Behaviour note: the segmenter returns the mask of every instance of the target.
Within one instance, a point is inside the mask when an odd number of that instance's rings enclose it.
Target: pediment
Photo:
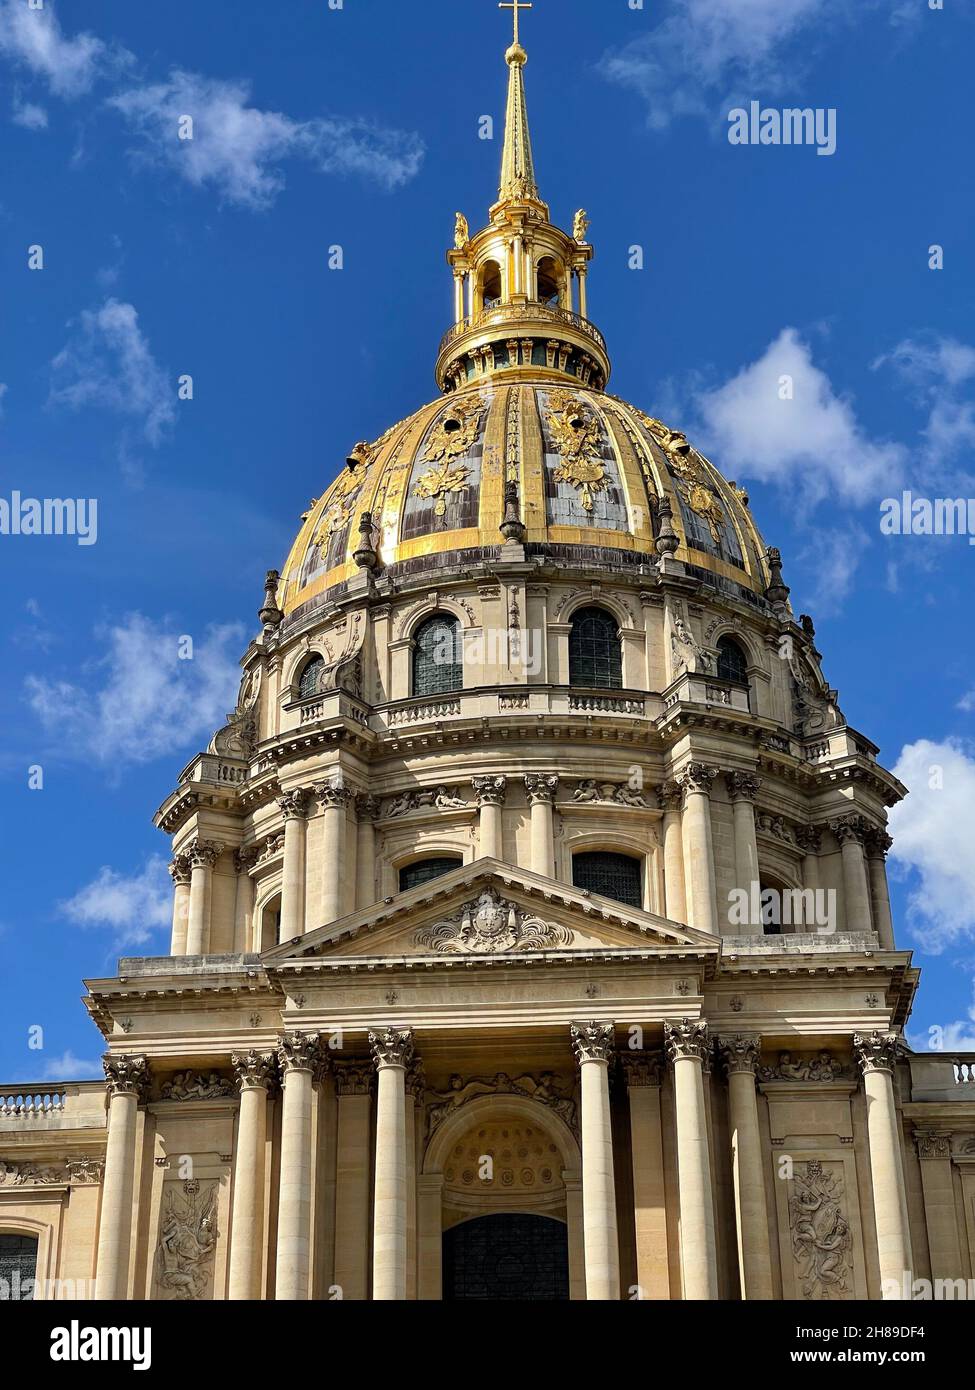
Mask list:
[[[549,953],[657,951],[663,954],[718,953],[719,939],[658,916],[491,859],[482,859],[454,870],[418,888],[373,905],[266,952],[263,959],[269,965],[314,957],[344,958],[437,957],[471,960]]]

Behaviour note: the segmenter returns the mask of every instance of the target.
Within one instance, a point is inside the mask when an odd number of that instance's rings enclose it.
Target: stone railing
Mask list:
[[[565,324],[576,329],[588,337],[605,353],[606,349],[605,339],[598,329],[587,319],[576,313],[557,306],[545,305],[534,301],[519,305],[497,305],[471,317],[466,317],[457,322],[444,334],[437,354],[442,354],[452,343],[470,331],[497,326],[513,321],[537,321],[541,325],[548,323]]]
[[[515,688],[509,687],[474,688],[439,697],[418,697],[377,707],[370,721],[370,727],[377,732],[392,731],[454,721],[495,719],[499,716],[525,714],[533,718],[544,716],[624,717],[630,719],[656,716],[662,707],[659,697],[632,690],[589,691],[557,686],[526,686]]]
[[[942,1101],[975,1103],[975,1053],[908,1053],[911,1075],[911,1097],[914,1101],[937,1100]]]
[[[287,705],[284,711],[291,721],[297,721],[297,726],[302,728],[314,723],[336,720],[350,720],[364,728],[369,724],[369,707],[345,690],[334,690]],[[296,726],[291,722],[290,727]]]
[[[94,1080],[83,1082],[41,1082],[0,1085],[0,1132],[23,1129],[54,1129],[102,1126],[105,1121],[106,1094],[104,1080]]]
[[[746,714],[750,712],[748,686],[739,683],[720,679],[705,673],[684,672],[673,680],[663,694],[665,707],[669,709],[680,703],[691,703],[712,707],[716,706]]]
[[[763,934],[726,936],[721,936],[721,954],[726,959],[738,955],[748,955],[850,953],[876,952],[879,948],[879,938],[873,933],[824,932],[787,933],[768,935]]]
[[[237,786],[247,779],[248,763],[245,758],[237,758],[224,755],[205,753],[196,756],[179,775],[179,786],[200,782],[212,785]]]

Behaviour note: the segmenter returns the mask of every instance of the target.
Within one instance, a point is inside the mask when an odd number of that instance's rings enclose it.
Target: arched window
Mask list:
[[[572,858],[573,882],[575,886],[637,908],[642,907],[643,901],[641,877],[641,865],[638,859],[622,854],[598,851],[577,853]]]
[[[732,637],[722,636],[719,640],[717,646],[718,655],[717,670],[718,678],[748,685],[747,659],[740,645]]]
[[[38,1245],[38,1237],[17,1233],[0,1233],[0,1289],[3,1297],[9,1301],[29,1301],[34,1300]]]
[[[487,312],[501,302],[502,294],[502,288],[501,267],[497,262],[489,261],[484,264],[482,272],[482,308]]]
[[[579,610],[573,615],[569,643],[569,679],[571,685],[590,688],[622,688],[622,660],[619,627],[612,615],[602,609],[590,607]]]
[[[312,657],[304,667],[299,680],[299,698],[304,699],[319,693],[319,683],[326,664],[323,657],[317,655]]]
[[[561,277],[559,267],[556,261],[550,257],[544,257],[539,262],[537,268],[537,300],[544,305],[556,307],[561,303]]]
[[[459,857],[440,856],[417,861],[401,868],[399,872],[399,892],[406,892],[451,871],[463,862]]]
[[[447,614],[436,614],[421,624],[414,634],[414,646],[412,670],[412,692],[414,696],[443,694],[463,689],[462,636],[458,620]]]

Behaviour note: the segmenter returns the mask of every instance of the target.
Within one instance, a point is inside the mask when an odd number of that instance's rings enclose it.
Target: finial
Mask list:
[[[513,13],[513,43],[506,56],[506,60],[510,63],[517,60],[514,55],[514,50],[518,50],[521,55],[520,61],[524,62],[527,56],[521,47],[519,39],[519,11],[533,8],[533,3],[527,3],[523,0],[503,0],[498,7],[504,9],[511,9]]]
[[[505,483],[504,490],[504,507],[503,518],[499,528],[506,542],[522,543],[527,531],[520,517],[518,484],[512,480]]]
[[[278,627],[283,619],[284,614],[277,606],[276,597],[280,576],[278,570],[270,570],[266,572],[264,599],[258,614],[259,620],[265,629],[274,629]]]
[[[378,563],[379,558],[375,550],[372,539],[373,522],[371,512],[365,510],[361,516],[359,524],[359,539],[358,544],[353,554],[353,559],[358,568],[374,569]]]
[[[663,497],[659,500],[657,509],[658,525],[658,531],[655,543],[656,551],[662,556],[673,555],[679,547],[680,541],[672,522],[673,511],[670,501],[667,497]]]
[[[770,573],[770,581],[765,592],[767,597],[774,608],[784,607],[790,593],[789,587],[784,584],[782,576],[782,563],[780,550],[774,546],[766,549],[766,558]]]

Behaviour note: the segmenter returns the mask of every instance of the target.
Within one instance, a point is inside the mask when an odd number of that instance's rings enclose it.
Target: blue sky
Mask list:
[[[56,536],[0,536],[3,593],[0,788],[5,859],[0,924],[5,980],[0,1076],[23,1080],[93,1074],[101,1042],[78,1001],[81,977],[111,974],[119,951],[163,954],[168,946],[167,844],[150,815],[234,701],[238,657],[255,625],[265,569],[281,566],[302,509],[331,481],[353,441],[372,437],[434,395],[434,351],[452,311],[445,256],[457,208],[479,227],[494,196],[500,143],[477,138],[482,114],[502,121],[509,21],[490,0],[230,2],[179,7],[157,0],[90,0],[85,4],[0,0],[0,495],[97,497],[97,544]],[[523,22],[530,115],[540,187],[563,224],[584,204],[596,250],[588,304],[614,355],[612,390],[684,430],[730,476],[747,483],[765,540],[781,547],[797,610],[810,612],[843,710],[914,790],[896,821],[893,896],[898,934],[926,971],[909,1035],[975,1049],[975,670],[971,645],[974,551],[965,537],[880,535],[880,500],[892,494],[975,497],[975,375],[972,61],[975,18],[970,0],[861,0],[646,0],[539,0]],[[728,110],[751,103],[836,109],[837,149],[729,144]],[[176,121],[194,114],[193,143],[173,139]],[[784,408],[773,386],[789,374],[795,398]],[[177,660],[179,636],[193,637],[194,660]],[[178,400],[177,381],[189,374],[194,398]],[[630,269],[630,247],[643,247],[644,270]],[[933,245],[943,246],[944,269],[928,268]],[[43,269],[28,269],[29,248],[41,246]],[[339,245],[344,268],[329,269],[329,248]]]

